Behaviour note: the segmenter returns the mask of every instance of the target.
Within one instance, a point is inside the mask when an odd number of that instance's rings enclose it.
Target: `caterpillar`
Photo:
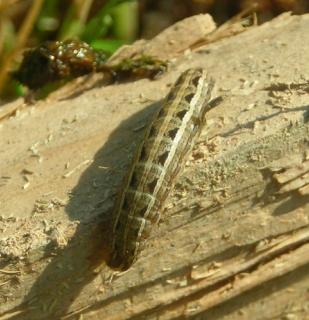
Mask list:
[[[212,108],[209,103],[214,82],[209,76],[206,70],[199,68],[185,70],[181,75],[171,89],[161,107],[156,113],[145,131],[142,142],[137,149],[128,172],[121,189],[117,196],[113,212],[113,225],[111,247],[111,256],[108,264],[111,268],[123,271],[128,269],[135,261],[154,225],[159,221],[161,208],[173,185],[176,177],[181,169],[203,126],[205,113]]]

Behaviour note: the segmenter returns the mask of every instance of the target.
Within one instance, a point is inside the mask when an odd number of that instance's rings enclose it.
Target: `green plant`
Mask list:
[[[21,86],[10,78],[10,72],[15,69],[21,56],[21,52],[28,46],[37,45],[47,40],[64,40],[73,38],[82,40],[88,43],[97,50],[102,50],[111,54],[125,43],[129,43],[136,39],[138,22],[138,0],[107,0],[95,15],[89,18],[91,8],[94,4],[94,0],[72,0],[70,6],[66,7],[63,0],[33,0],[28,7],[24,19],[17,31],[14,22],[14,16],[9,16],[9,12],[10,2],[20,11],[24,10],[24,5],[21,0],[8,0],[5,6],[0,4],[0,61],[1,65],[0,72],[0,95],[4,97],[20,95],[23,91]]]

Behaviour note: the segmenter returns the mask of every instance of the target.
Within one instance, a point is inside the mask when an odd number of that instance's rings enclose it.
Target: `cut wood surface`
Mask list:
[[[295,16],[285,14],[272,21],[237,34],[215,41],[215,33],[211,33],[212,42],[207,44],[207,34],[215,29],[210,16],[202,15],[184,20],[148,42],[139,42],[118,52],[111,61],[143,52],[172,60],[168,72],[157,80],[142,79],[134,82],[104,86],[104,78],[99,73],[78,79],[30,107],[20,99],[0,108],[0,319],[184,319],[309,319],[309,59],[309,15]],[[143,129],[179,74],[190,67],[205,67],[216,81],[217,106],[208,113],[205,127],[165,206],[162,221],[156,227],[136,263],[125,273],[114,272],[105,265],[111,233],[111,211],[115,197],[134,151],[142,136]],[[205,42],[204,46],[196,48],[194,44]],[[164,36],[170,45],[164,46]]]

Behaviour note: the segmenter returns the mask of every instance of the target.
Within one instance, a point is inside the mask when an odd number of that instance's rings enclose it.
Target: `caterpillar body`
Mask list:
[[[186,158],[193,146],[202,128],[206,112],[211,109],[209,102],[214,83],[205,70],[200,68],[186,70],[179,78],[171,89],[160,109],[155,114],[152,121],[145,131],[144,139],[137,149],[130,168],[124,181],[123,186],[117,197],[113,213],[113,223],[111,257],[108,263],[110,267],[120,270],[126,270],[135,262],[145,240],[149,235],[152,228],[160,219],[160,211]]]

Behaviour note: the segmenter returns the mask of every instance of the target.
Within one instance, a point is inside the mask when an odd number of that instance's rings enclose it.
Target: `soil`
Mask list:
[[[147,42],[139,42],[118,52],[112,61],[141,52],[168,59],[172,62],[167,73],[157,80],[143,79],[133,82],[104,86],[104,76],[97,74],[78,79],[33,105],[26,105],[21,98],[0,108],[0,208],[0,319],[172,319],[176,318],[217,319],[309,319],[309,109],[309,63],[307,55],[309,48],[309,15],[295,16],[285,14],[269,22],[234,35],[227,33],[216,37],[211,33],[211,44],[208,35],[215,27],[209,15],[200,15],[186,19]],[[117,273],[106,266],[113,203],[136,147],[141,139],[144,128],[173,83],[182,71],[196,66],[206,68],[215,80],[217,106],[208,113],[205,127],[165,206],[162,218],[137,261],[127,272]]]

